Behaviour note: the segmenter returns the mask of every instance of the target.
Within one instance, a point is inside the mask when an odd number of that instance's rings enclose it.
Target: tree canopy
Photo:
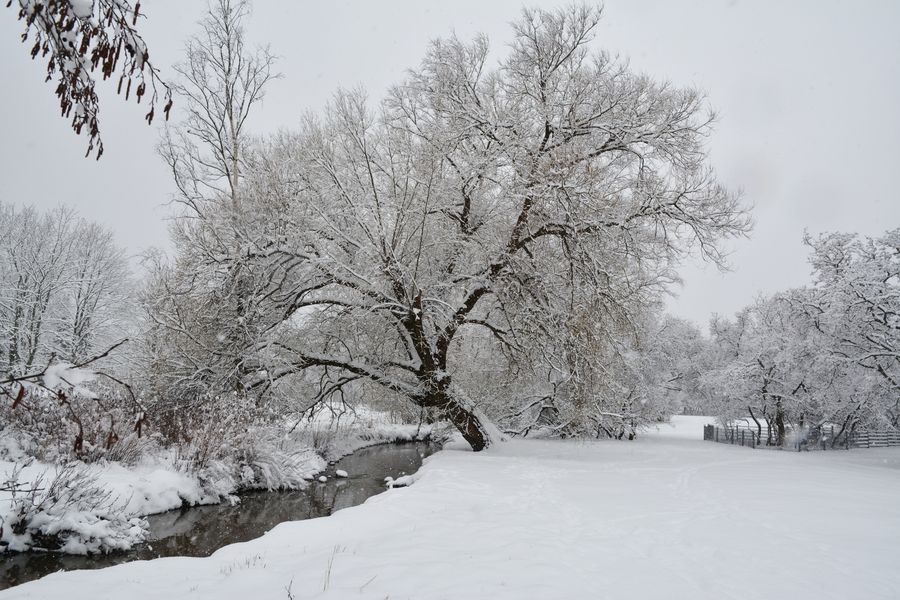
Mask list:
[[[612,364],[627,358],[637,342],[639,322],[673,280],[678,261],[694,248],[714,262],[722,263],[721,240],[746,233],[750,219],[739,198],[720,185],[707,161],[705,142],[713,120],[701,92],[656,82],[590,45],[601,11],[584,5],[554,11],[526,10],[513,25],[515,36],[507,56],[495,65],[488,60],[488,39],[461,40],[453,37],[432,42],[419,67],[374,105],[361,90],[339,91],[322,114],[306,116],[299,130],[262,141],[244,155],[235,204],[232,192],[207,194],[202,210],[190,205],[178,226],[179,261],[159,271],[151,314],[181,352],[195,355],[177,363],[220,366],[182,370],[179,380],[192,382],[191,390],[239,389],[265,395],[284,385],[317,385],[316,399],[350,386],[368,386],[448,416],[475,449],[485,448],[496,434],[490,421],[498,403],[472,384],[479,370],[472,358],[485,355],[503,375],[558,389],[572,428],[595,427],[610,414],[621,423],[639,420],[640,395],[625,377],[613,387],[635,401],[598,407],[596,392],[623,371]],[[519,406],[530,391],[508,401]]]

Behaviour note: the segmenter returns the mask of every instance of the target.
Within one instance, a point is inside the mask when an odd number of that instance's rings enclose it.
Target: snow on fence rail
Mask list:
[[[842,432],[833,426],[824,426],[809,430],[805,436],[788,436],[792,441],[784,446],[801,450],[824,450],[900,446],[900,431],[895,430]],[[704,440],[734,445],[753,447],[773,447],[774,438],[770,436],[766,425],[760,428],[752,427],[742,424],[725,426],[704,425]]]
[[[852,442],[853,447],[873,447],[900,446],[900,431],[878,431],[870,432],[866,431],[853,433]]]

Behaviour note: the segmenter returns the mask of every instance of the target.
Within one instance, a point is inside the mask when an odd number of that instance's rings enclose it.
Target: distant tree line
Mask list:
[[[864,238],[852,234],[830,233],[804,239],[810,250],[813,284],[761,298],[731,318],[714,318],[710,324],[711,341],[700,383],[711,407],[725,418],[749,418],[761,426],[764,420],[773,430],[773,444],[784,445],[788,429],[834,425],[836,434],[847,434],[858,428],[900,428],[900,229],[893,229],[878,237]]]

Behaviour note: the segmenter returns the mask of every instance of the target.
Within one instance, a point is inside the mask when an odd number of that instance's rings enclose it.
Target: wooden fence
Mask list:
[[[869,431],[855,432],[851,437],[851,443],[853,447],[858,448],[900,446],[900,431],[893,430],[891,431]]]
[[[848,433],[842,433],[832,425],[809,430],[805,437],[797,439],[783,447],[799,450],[827,450],[900,446],[900,431],[894,430],[872,431],[855,431]],[[704,425],[704,440],[721,443],[751,447],[774,447],[770,442],[769,432],[766,426],[758,428],[742,424],[725,426]]]

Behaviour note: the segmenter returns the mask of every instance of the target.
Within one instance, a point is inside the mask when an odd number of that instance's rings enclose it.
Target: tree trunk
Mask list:
[[[489,446],[493,441],[490,436],[491,426],[481,412],[448,395],[440,409],[460,432],[475,452],[481,451]]]
[[[748,410],[755,423],[757,427],[756,443],[758,444],[761,443],[761,424],[755,415],[751,406],[748,406]]]
[[[785,443],[785,433],[784,411],[781,399],[779,399],[776,403],[775,426],[776,424],[777,436],[776,445],[779,447],[783,447]]]

